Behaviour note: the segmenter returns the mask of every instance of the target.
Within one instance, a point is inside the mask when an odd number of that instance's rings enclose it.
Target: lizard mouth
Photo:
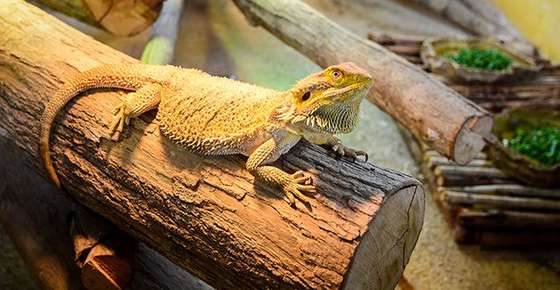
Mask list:
[[[343,88],[330,91],[325,95],[326,99],[330,97],[331,102],[327,105],[320,103],[307,113],[305,118],[305,123],[308,128],[319,132],[340,133],[350,133],[356,126],[359,119],[359,109],[361,101],[369,89],[369,83],[366,81],[347,86]]]
[[[368,83],[369,82],[365,81],[364,82],[360,82],[352,84],[342,88],[329,91],[325,93],[324,98],[328,98],[333,97],[334,100],[337,101],[348,99],[354,95],[353,93],[356,92],[363,90],[367,87],[368,87]]]
[[[367,81],[361,81],[363,82],[358,82],[339,89],[332,89],[325,92],[320,101],[312,106],[307,110],[301,114],[307,117],[311,117],[315,115],[320,114],[323,108],[334,107],[344,107],[344,103],[360,102],[361,100],[366,94],[370,87],[371,82]],[[329,104],[325,104],[325,100],[328,100]]]
[[[319,132],[340,133],[348,133],[356,127],[359,117],[359,110],[360,104],[363,98],[367,93],[371,85],[371,81],[367,80],[366,81],[358,82],[339,89],[333,89],[326,91],[322,98],[312,105],[302,111],[298,111],[295,105],[283,106],[276,109],[273,118],[279,121],[286,121],[294,125],[303,126],[310,130]]]

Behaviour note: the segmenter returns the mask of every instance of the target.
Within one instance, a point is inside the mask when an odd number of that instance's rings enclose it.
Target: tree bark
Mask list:
[[[130,36],[135,35],[145,30],[155,22],[159,14],[162,7],[163,0],[143,0],[139,1],[129,0],[113,0],[109,1],[89,0],[34,0],[43,5],[94,26],[99,27],[115,35],[122,36]]]
[[[502,196],[461,192],[454,191],[443,189],[441,189],[444,201],[450,204],[480,206],[486,206],[487,208],[510,209],[528,209],[550,211],[560,211],[560,201],[552,199],[522,197],[514,196]]]
[[[462,226],[458,224],[454,226],[454,238],[457,243],[466,244],[475,244],[486,247],[494,248],[502,250],[505,248],[517,248],[525,251],[529,248],[543,249],[543,247],[549,247],[553,250],[560,242],[560,237],[557,230],[547,231],[526,229],[522,230],[517,229],[511,230],[503,230],[497,231],[496,229],[484,230]]]
[[[521,230],[528,229],[549,231],[560,230],[560,213],[540,212],[514,211],[497,209],[485,210],[478,210],[467,208],[461,208],[458,213],[457,217],[457,221],[460,225],[473,228],[494,229],[519,229]]]
[[[278,190],[261,186],[244,168],[244,159],[238,156],[206,158],[183,150],[161,135],[148,116],[132,122],[120,142],[114,143],[105,138],[112,108],[119,103],[117,92],[97,91],[72,102],[56,123],[51,138],[54,163],[64,186],[71,195],[127,232],[155,249],[181,267],[190,271],[217,288],[273,288],[289,289],[334,288],[393,289],[407,263],[421,229],[424,210],[424,194],[419,182],[406,175],[369,164],[335,157],[320,147],[302,142],[276,164],[289,172],[302,169],[312,174],[319,192],[311,201],[310,209],[293,209],[281,198]],[[39,10],[23,2],[8,0],[0,8],[0,115],[6,116],[0,125],[1,133],[34,160],[34,169],[43,172],[37,153],[39,120],[45,104],[56,88],[75,74],[103,63],[137,62],[85,36]]]
[[[560,190],[556,189],[549,189],[533,187],[517,184],[489,184],[485,185],[476,185],[457,187],[451,187],[447,189],[454,191],[470,193],[486,194],[491,195],[516,196],[527,197],[537,197],[553,199],[560,199]]]
[[[374,87],[369,96],[370,100],[392,116],[419,139],[425,142],[442,154],[460,163],[468,163],[484,146],[483,136],[489,134],[492,126],[492,121],[487,112],[463,97],[420,69],[375,43],[361,38],[338,25],[299,0],[235,0],[235,2],[251,23],[262,26],[289,45],[301,52],[323,67],[341,62],[352,61],[367,69],[374,79]]]

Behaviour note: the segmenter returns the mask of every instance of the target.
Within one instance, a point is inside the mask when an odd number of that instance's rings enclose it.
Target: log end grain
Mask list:
[[[473,116],[464,123],[459,132],[455,141],[454,146],[452,159],[459,164],[465,164],[469,162],[482,150],[485,145],[484,137],[490,135],[493,123],[491,116]]]
[[[397,283],[401,277],[405,267],[414,248],[419,234],[421,230],[424,212],[424,194],[421,186],[412,186],[401,189],[387,200],[369,225],[368,231],[363,237],[357,248],[354,259],[345,279],[344,289],[372,289],[372,284],[375,289],[392,289]],[[402,249],[395,252],[395,248]]]

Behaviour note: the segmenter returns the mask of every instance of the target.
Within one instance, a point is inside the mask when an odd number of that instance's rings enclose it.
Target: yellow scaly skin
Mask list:
[[[138,64],[116,65],[104,65],[82,73],[56,92],[45,108],[41,122],[40,153],[51,180],[60,188],[60,183],[51,161],[49,150],[49,138],[50,130],[56,116],[73,97],[86,90],[96,88],[118,88],[132,91],[115,111],[115,118],[110,126],[110,134],[116,139],[129,120],[153,109],[158,109],[157,118],[162,133],[184,148],[205,155],[243,154],[248,157],[246,168],[258,179],[270,185],[280,187],[290,203],[295,205],[295,197],[306,203],[303,193],[315,193],[310,176],[301,171],[289,174],[276,167],[266,165],[276,160],[290,149],[302,138],[316,144],[325,144],[341,155],[355,158],[359,155],[367,155],[361,151],[356,151],[343,146],[333,134],[348,133],[357,125],[360,104],[372,85],[371,77],[366,71],[352,63],[341,63],[302,79],[291,90],[280,92],[224,78],[211,76],[201,71],[170,66],[161,66]]]

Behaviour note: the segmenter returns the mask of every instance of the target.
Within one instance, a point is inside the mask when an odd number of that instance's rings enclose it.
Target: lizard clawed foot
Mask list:
[[[308,207],[310,207],[309,202],[306,197],[302,192],[311,193],[311,194],[316,193],[316,189],[314,185],[312,185],[313,182],[311,177],[307,175],[302,171],[298,171],[291,175],[290,176],[291,180],[283,186],[283,192],[286,196],[290,205],[295,207],[295,197]]]
[[[109,132],[112,140],[117,141],[121,133],[123,130],[125,124],[128,125],[130,120],[130,119],[127,108],[125,103],[122,103],[122,104],[116,107],[113,111],[114,118],[109,128]]]
[[[368,155],[365,151],[350,149],[352,148],[347,147],[340,143],[337,143],[333,145],[332,144],[331,148],[335,153],[341,156],[345,157],[349,157],[355,160],[360,156],[364,156],[366,163],[368,160]]]

